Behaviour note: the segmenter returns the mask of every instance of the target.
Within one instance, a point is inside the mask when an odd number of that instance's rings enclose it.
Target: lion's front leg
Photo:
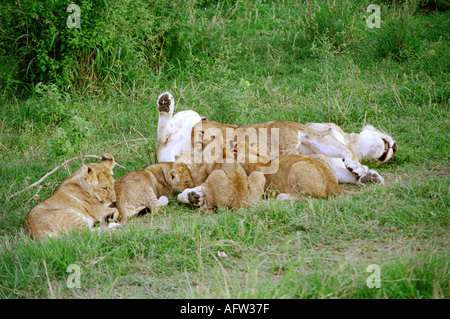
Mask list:
[[[329,157],[333,164],[333,167],[338,177],[339,182],[348,183],[348,182],[362,184],[370,182],[380,183],[383,184],[384,180],[375,170],[371,170],[366,166],[360,163],[356,155],[351,148],[337,140],[334,136],[330,134],[325,136],[318,134],[318,136],[313,136],[310,134],[298,133],[301,138],[301,143],[307,147],[312,153],[319,154],[323,154]],[[340,163],[332,158],[340,159],[342,163]],[[342,168],[345,168],[350,174],[343,171]],[[354,174],[354,178],[350,177]]]
[[[100,224],[107,223],[105,222],[109,219],[117,220],[119,216],[119,212],[117,208],[116,207],[112,207],[106,206],[100,203],[96,205],[86,212],[93,218],[95,222],[100,222]]]
[[[351,172],[346,168],[342,159],[343,158],[339,158],[329,157],[330,161],[331,161],[332,167],[337,176],[338,182],[340,183],[344,183],[357,184],[358,180],[357,175],[356,175]]]
[[[258,171],[253,171],[248,177],[249,200],[251,202],[255,201],[261,198],[264,193],[266,179],[263,173]]]
[[[119,226],[121,226],[121,224],[117,223],[120,214],[119,213],[118,209],[116,207],[112,207],[102,206],[104,207],[99,207],[99,209],[97,209],[95,214],[91,214],[95,220],[99,222],[99,226],[98,231],[101,231],[105,229],[110,229],[115,228]]]
[[[384,178],[376,171],[372,169],[367,168],[368,170],[366,174],[361,177],[357,175],[352,173],[345,165],[342,158],[335,158],[331,157],[330,159],[333,169],[337,176],[339,184],[340,183],[363,184],[370,182],[378,183],[383,184],[385,183]]]
[[[115,207],[107,207],[106,213],[104,218],[100,223],[100,227],[104,227],[108,229],[114,229],[118,227],[122,226],[122,224],[118,223],[119,215],[120,215],[118,209]]]

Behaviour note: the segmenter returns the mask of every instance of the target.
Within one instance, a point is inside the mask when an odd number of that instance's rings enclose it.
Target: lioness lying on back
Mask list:
[[[348,194],[347,191],[338,185],[338,181],[335,173],[328,158],[323,155],[319,155],[315,158],[301,155],[287,155],[274,159],[265,155],[261,155],[257,152],[257,148],[249,146],[247,142],[240,142],[236,147],[226,149],[226,158],[236,158],[238,146],[242,146],[245,151],[245,161],[240,164],[247,174],[263,173],[265,167],[272,166],[277,168],[275,172],[265,173],[265,189],[274,190],[279,194],[277,198],[285,200],[300,200],[308,196],[319,198],[327,198],[330,196]],[[205,188],[197,188],[192,190],[188,194],[187,201],[192,204],[206,200]],[[252,155],[256,155],[256,161],[250,164],[249,157]]]
[[[52,237],[78,228],[93,228],[95,222],[105,223],[109,217],[117,218],[118,212],[116,208],[106,207],[116,200],[114,189],[114,180],[112,176],[112,170],[115,164],[114,158],[110,154],[105,154],[102,158],[102,164],[92,163],[83,166],[64,181],[60,185],[56,192],[41,203],[34,207],[29,213],[25,221],[25,231],[29,233],[34,239],[42,239],[48,236]]]
[[[115,185],[115,190],[117,198],[116,202],[116,206],[119,211],[119,220],[123,225],[127,220],[127,218],[135,215],[145,208],[152,209],[153,206],[156,212],[160,207],[168,204],[168,196],[176,192],[182,192],[185,188],[193,187],[192,178],[189,168],[186,164],[182,163],[168,162],[163,163],[153,164],[141,170],[129,173],[120,178]]]
[[[178,200],[185,203],[189,203],[196,206],[201,206],[203,212],[208,213],[212,213],[214,208],[221,207],[232,209],[246,208],[253,202],[262,196],[264,189],[265,180],[264,175],[260,172],[252,172],[248,176],[240,164],[236,163],[216,163],[208,164],[204,163],[202,164],[194,164],[191,171],[193,176],[195,188],[185,190],[178,195]]]
[[[234,129],[243,131],[243,135],[252,136],[251,130],[255,130],[259,145],[267,145],[267,141],[277,140],[279,148],[279,154],[269,156],[276,157],[292,154],[311,155],[324,154],[329,158],[336,173],[340,183],[351,183],[364,184],[369,182],[384,183],[384,179],[375,171],[360,163],[361,159],[372,160],[383,163],[390,160],[397,149],[397,145],[390,135],[380,131],[369,125],[363,127],[360,133],[345,133],[338,125],[331,123],[310,123],[304,124],[287,121],[273,121],[240,126],[207,121],[201,121],[201,117],[193,110],[179,112],[173,117],[174,107],[174,98],[168,91],[159,96],[157,101],[159,117],[158,126],[158,138],[159,142],[158,155],[158,161],[177,161],[189,164],[203,162],[193,158],[192,151],[195,146],[194,135],[189,135],[195,131],[208,134],[211,130],[221,131],[224,143],[229,142],[226,138],[226,129]],[[201,145],[202,151],[212,139],[210,134]],[[279,129],[279,135],[274,136],[271,129]],[[267,132],[266,136],[259,134],[262,132]]]
[[[288,121],[272,121],[239,126],[203,120],[194,125],[191,134],[193,150],[193,163],[209,161],[210,154],[214,154],[231,141],[241,142],[247,139],[251,142],[257,143],[266,150],[271,150],[270,156],[275,157],[294,154],[303,155],[315,155],[322,154],[329,157],[340,182],[363,184],[369,182],[384,183],[384,179],[375,171],[360,163],[360,158],[377,159],[382,162],[390,159],[398,147],[390,136],[381,132],[370,126],[365,127],[360,134],[345,134],[338,126],[331,123],[312,123],[304,124]],[[186,154],[180,154],[183,158],[187,158]]]

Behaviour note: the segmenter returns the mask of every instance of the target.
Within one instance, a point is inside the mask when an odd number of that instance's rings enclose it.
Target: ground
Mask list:
[[[449,11],[427,12],[418,10],[409,15],[405,28],[395,22],[396,15],[383,5],[380,31],[368,29],[361,17],[367,8],[356,2],[345,2],[344,11],[320,11],[318,5],[306,8],[282,2],[277,6],[259,1],[233,4],[230,8],[211,5],[196,11],[185,10],[180,18],[186,26],[179,33],[186,44],[183,59],[173,59],[157,70],[145,65],[145,76],[109,80],[119,73],[109,72],[104,87],[91,86],[73,91],[48,83],[38,86],[30,96],[3,95],[0,122],[0,291],[0,298],[449,298],[449,143]],[[81,160],[73,161],[50,176],[38,186],[11,197],[39,179],[67,159],[80,155],[111,153],[122,166],[114,168],[116,180],[129,171],[141,169],[156,160],[157,97],[166,90],[175,97],[175,111],[192,109],[211,120],[237,124],[274,120],[287,120],[303,122],[335,122],[348,132],[356,132],[367,123],[392,134],[398,145],[398,151],[391,162],[383,165],[364,163],[377,170],[386,180],[386,185],[344,186],[357,194],[325,200],[311,199],[294,205],[266,198],[249,209],[235,212],[222,209],[210,216],[176,201],[176,196],[157,214],[148,214],[131,219],[128,225],[111,232],[81,232],[42,242],[33,242],[23,231],[23,223],[30,209],[53,193],[59,184],[82,164]],[[69,276],[76,273],[68,272],[69,265],[79,265],[79,287],[69,288]],[[322,26],[322,22],[333,21],[333,14],[346,23],[342,29]],[[379,287],[369,288],[379,275]],[[305,13],[311,14],[310,19],[302,19]],[[399,45],[392,49],[387,44]]]

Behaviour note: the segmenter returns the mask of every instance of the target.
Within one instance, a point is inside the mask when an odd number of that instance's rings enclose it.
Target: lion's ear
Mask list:
[[[87,176],[88,172],[88,168],[87,165],[83,164],[81,168],[80,167],[81,175]]]
[[[169,182],[173,183],[178,177],[178,171],[177,173],[176,169],[172,169],[168,171],[166,177]]]
[[[86,165],[83,165],[81,169],[79,184],[82,189],[91,195],[92,195],[93,191],[92,186],[92,182],[95,178],[95,173],[91,168]]]
[[[92,168],[84,164],[83,164],[80,170],[80,175],[84,177],[94,178],[95,177],[95,173]]]
[[[111,154],[105,153],[102,157],[102,164],[104,165],[112,171],[116,163],[114,158]]]
[[[273,160],[275,159],[269,155],[265,154],[259,154],[258,157],[260,162],[264,164],[268,163]]]
[[[94,169],[88,166],[85,167],[87,167],[86,170],[86,175],[89,179],[91,181],[96,181],[97,177],[97,175]]]

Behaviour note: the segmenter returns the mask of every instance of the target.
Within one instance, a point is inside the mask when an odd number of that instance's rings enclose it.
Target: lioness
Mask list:
[[[197,206],[201,206],[202,211],[206,213],[212,213],[214,208],[221,207],[232,209],[246,208],[253,202],[262,196],[264,191],[265,177],[261,172],[253,172],[248,175],[239,163],[204,163],[202,164],[194,164],[191,171],[196,185],[201,185],[194,188],[187,189],[178,195],[178,200],[185,203],[189,203]]]
[[[116,200],[114,189],[113,168],[115,165],[115,159],[109,154],[104,154],[101,163],[91,163],[84,165],[64,181],[63,181],[54,194],[33,208],[29,213],[25,221],[25,231],[29,233],[33,239],[42,239],[48,236],[52,237],[69,231],[73,229],[88,227],[92,229],[95,222],[105,223],[109,217],[118,218],[118,212],[116,208],[107,207]]]
[[[289,121],[273,121],[239,126],[203,120],[197,123],[193,128],[191,134],[194,162],[208,161],[210,154],[219,154],[223,146],[234,141],[238,142],[248,140],[263,146],[265,150],[271,150],[270,156],[275,157],[286,155],[305,155],[322,154],[329,157],[339,181],[343,183],[356,183],[363,184],[369,182],[384,183],[384,179],[375,171],[360,163],[358,156],[379,154],[379,160],[387,161],[397,149],[395,142],[389,136],[374,129],[366,130],[367,134],[363,135],[364,131],[360,134],[360,139],[356,138],[357,134],[349,134],[345,135],[339,127],[331,123],[322,124],[316,123],[303,124]],[[367,152],[363,149],[378,149],[382,144],[381,152]],[[357,149],[356,154],[351,148]],[[345,172],[340,168],[345,167]],[[217,160],[216,156],[213,160]]]
[[[200,152],[204,152],[210,142],[214,140],[211,136],[211,130],[217,130],[221,132],[223,137],[222,142],[227,144],[226,135],[226,129],[241,129],[237,136],[252,136],[251,130],[256,130],[258,143],[264,147],[268,141],[274,141],[278,139],[276,157],[291,154],[311,155],[316,154],[323,154],[328,156],[337,175],[340,183],[351,183],[364,184],[368,182],[384,183],[384,179],[375,171],[360,163],[361,159],[375,160],[382,163],[389,161],[397,150],[397,146],[391,136],[376,129],[372,125],[365,126],[359,134],[354,133],[346,134],[338,125],[331,123],[310,123],[304,124],[287,121],[276,121],[240,126],[207,121],[200,121],[201,117],[194,111],[179,112],[172,118],[174,108],[173,97],[170,93],[164,92],[158,99],[159,120],[158,125],[158,138],[160,145],[158,152],[158,161],[178,161],[186,163],[191,166],[195,162],[202,162],[205,158],[195,158],[195,147],[200,148]],[[206,141],[196,145],[194,139],[194,132],[206,133]],[[272,129],[278,129],[277,135],[272,134]]]
[[[119,222],[122,224],[126,223],[128,217],[134,216],[142,210],[146,208],[150,209],[154,212],[158,211],[160,207],[168,204],[168,196],[176,192],[181,192],[187,188],[193,187],[192,176],[189,168],[185,163],[164,162],[163,163],[153,164],[141,170],[129,173],[121,177],[115,184],[115,190],[117,198],[116,202],[116,206],[119,212]]]
[[[333,123],[307,123],[306,126],[311,129],[321,132],[326,132],[332,136],[343,145],[349,147],[354,153],[359,161],[366,160],[375,161],[379,163],[384,163],[390,160],[397,150],[397,145],[391,136],[377,129],[370,125],[367,125],[362,128],[360,133],[345,133],[340,127]],[[341,157],[328,156],[336,173],[339,178],[339,183],[365,183],[368,181],[378,181],[384,184],[384,180],[376,171],[369,169],[368,173],[362,178],[358,179],[358,175],[354,174],[345,165]],[[306,141],[300,145],[300,154],[307,155],[321,153],[320,145],[312,145]]]
[[[277,198],[285,200],[301,200],[308,196],[319,198],[327,198],[330,196],[349,194],[347,191],[338,185],[337,177],[328,158],[323,155],[314,155],[317,157],[313,157],[298,155],[287,155],[273,159],[264,154],[259,154],[257,148],[251,146],[246,142],[240,142],[233,146],[227,147],[224,155],[228,158],[236,158],[238,145],[242,147],[245,151],[245,160],[240,164],[247,174],[262,173],[263,169],[268,166],[272,166],[274,161],[277,168],[275,173],[265,173],[265,189],[269,190],[273,190],[278,194]],[[204,188],[196,188],[191,191],[187,200],[190,203],[201,202],[206,199]],[[256,156],[256,160],[251,164],[249,158],[252,154]]]

